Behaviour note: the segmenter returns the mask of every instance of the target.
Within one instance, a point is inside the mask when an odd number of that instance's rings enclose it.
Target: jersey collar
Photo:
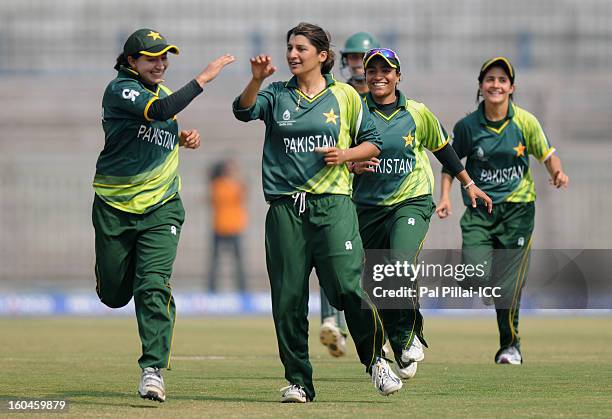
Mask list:
[[[377,107],[376,103],[373,98],[371,92],[368,92],[365,98],[365,100],[370,111],[374,111]],[[403,93],[399,90],[396,90],[396,97],[397,95],[399,99],[398,102],[398,107],[406,109],[406,105],[407,99]]]
[[[336,81],[334,77],[331,73],[323,74],[323,75],[326,81],[326,88],[327,88],[336,83]],[[286,81],[285,87],[292,89],[298,89],[297,78],[298,77],[294,76],[287,82]]]
[[[484,111],[484,100],[479,103],[478,108],[478,117],[480,124],[486,126],[487,122]],[[508,120],[513,118],[515,112],[514,111],[514,106],[512,100],[509,100],[508,108],[508,112],[506,118]]]

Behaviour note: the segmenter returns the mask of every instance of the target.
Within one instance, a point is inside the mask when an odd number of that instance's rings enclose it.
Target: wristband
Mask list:
[[[466,190],[468,190],[471,186],[475,184],[475,183],[472,179],[469,183],[462,187]]]

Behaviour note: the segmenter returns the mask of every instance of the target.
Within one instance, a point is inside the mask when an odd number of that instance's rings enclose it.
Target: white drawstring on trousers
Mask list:
[[[306,206],[306,192],[297,192],[290,196],[294,199],[294,206],[298,205],[299,200],[298,215],[300,215],[305,212]]]

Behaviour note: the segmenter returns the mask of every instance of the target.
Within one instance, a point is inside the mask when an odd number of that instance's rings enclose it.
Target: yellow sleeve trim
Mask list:
[[[153,102],[159,99],[158,97],[154,97],[152,98],[151,98],[145,107],[144,112],[144,116],[146,120],[150,122],[154,120],[148,116],[148,111]]]
[[[157,85],[168,95],[171,95],[173,93],[171,89],[162,84]]]
[[[445,142],[440,146],[434,149],[429,150],[432,152],[436,152],[440,150],[448,144],[450,140],[450,138],[447,138]]]
[[[554,154],[556,150],[554,147],[549,150],[549,151],[541,160],[540,158],[540,162],[542,162],[542,163],[549,159],[552,155],[553,154]]]

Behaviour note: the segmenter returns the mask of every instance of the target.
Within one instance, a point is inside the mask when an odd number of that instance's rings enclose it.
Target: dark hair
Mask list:
[[[485,76],[490,70],[491,69],[496,67],[502,69],[510,81],[513,87],[514,83],[508,72],[508,68],[503,65],[496,63],[495,63],[488,67],[485,72],[479,74],[478,80],[479,84],[479,88],[477,90],[476,99],[476,103],[480,103],[479,102],[481,95],[480,89],[480,85],[483,81]],[[514,101],[513,94],[512,92],[509,97],[510,97],[510,100]]]
[[[118,71],[121,67],[131,68],[130,67],[130,66],[126,55],[122,52],[117,58],[116,61],[116,65],[115,63],[114,69]],[[141,54],[137,53],[136,53],[132,55],[132,58],[137,59],[138,59]]]
[[[286,41],[289,42],[291,35],[297,36],[298,35],[304,35],[316,49],[318,53],[323,51],[327,52],[327,59],[321,64],[321,73],[323,74],[330,73],[334,64],[335,55],[331,48],[331,37],[329,33],[318,26],[310,23],[301,22],[295,27],[289,30],[287,33]]]

